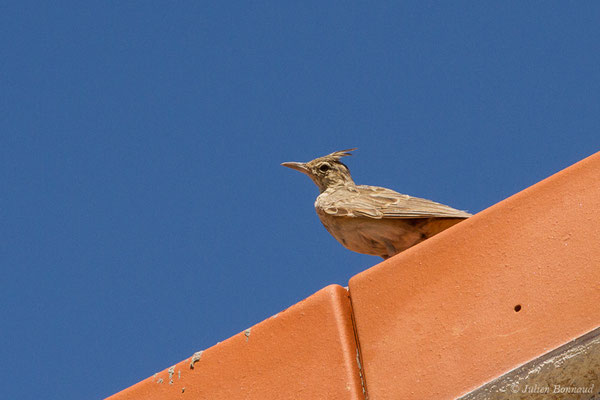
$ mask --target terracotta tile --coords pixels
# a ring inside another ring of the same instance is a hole
[[[595,328],[600,325],[600,152],[497,204],[431,239],[400,254],[352,278],[349,284],[361,348],[367,389],[370,399],[446,399],[455,398]]]
[[[110,397],[111,400],[148,399],[192,399],[359,399],[363,398],[361,382],[357,362],[357,352],[352,324],[350,303],[346,289],[336,285],[331,285],[284,311],[210,348],[198,355],[191,368],[193,357],[187,359],[164,371]]]

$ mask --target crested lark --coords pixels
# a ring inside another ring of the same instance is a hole
[[[386,259],[446,229],[471,216],[471,214],[429,200],[413,197],[380,187],[355,184],[351,177],[348,167],[339,161],[341,157],[349,156],[355,148],[332,153],[305,163],[293,162],[286,162],[281,165],[300,171],[309,176],[319,188],[320,193],[315,202],[316,211],[321,221],[330,234],[343,245],[350,250],[360,253],[380,256]]]

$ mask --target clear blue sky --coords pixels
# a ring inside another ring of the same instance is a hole
[[[0,296],[2,397],[8,399],[92,399],[106,397],[263,320],[333,282],[346,286],[348,279],[381,259],[353,253],[340,246],[322,227],[312,207],[318,189],[307,177],[278,165],[285,161],[304,161],[340,149],[359,147],[347,162],[357,183],[378,185],[477,212],[600,150],[600,2],[455,2],[237,2],[38,2],[14,1],[0,6],[0,160],[1,164],[0,229],[1,285]]]

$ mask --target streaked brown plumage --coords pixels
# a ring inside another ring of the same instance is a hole
[[[315,206],[318,216],[325,227],[342,245],[355,252],[380,256],[386,259],[442,231],[471,216],[471,214],[429,200],[413,197],[380,187],[355,184],[346,165],[339,161],[341,157],[349,156],[355,148],[332,153],[305,163],[287,162],[282,165],[299,171],[309,176],[320,189],[320,195],[316,198]]]

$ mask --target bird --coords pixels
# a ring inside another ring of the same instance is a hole
[[[356,147],[331,153],[308,162],[285,162],[280,165],[305,173],[317,186],[320,192],[314,204],[318,217],[328,232],[347,249],[359,253],[380,256],[385,260],[433,236],[471,216],[471,214],[433,201],[404,194],[382,187],[355,184],[352,178],[348,167],[339,160],[343,157],[350,156]]]

